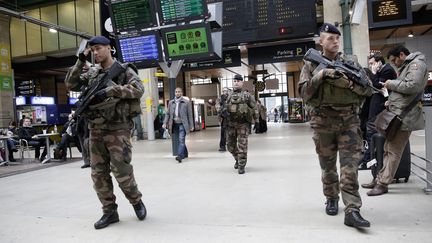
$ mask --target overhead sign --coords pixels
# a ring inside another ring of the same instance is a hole
[[[206,18],[208,14],[208,10],[207,5],[205,0],[161,0],[156,2],[159,12],[161,25],[173,23],[182,22]]]
[[[75,105],[75,104],[78,100],[78,98],[75,98],[69,97],[69,103],[68,101],[69,105]]]
[[[209,57],[213,53],[213,49],[211,39],[211,33],[209,24],[201,23],[200,24],[196,24],[180,26],[162,29],[162,39],[164,43],[164,48],[166,59],[170,61],[173,60],[179,60],[183,59],[190,60],[201,58]]]
[[[235,50],[231,50],[223,51],[222,55],[222,59],[220,61],[210,62],[203,62],[191,63],[183,64],[182,72],[183,71],[188,71],[203,70],[221,68],[234,67],[241,66],[241,54],[239,49],[233,49]]]
[[[30,97],[30,103],[33,105],[53,105],[55,104],[54,99],[54,97],[45,97],[37,96],[34,96]]]
[[[313,36],[317,32],[315,0],[277,0],[273,1],[253,0],[207,0],[207,3],[223,2],[223,45],[237,45],[241,43],[249,43],[287,39],[309,37]]]
[[[413,23],[412,22],[411,0],[368,0],[368,10],[369,28],[396,26],[404,25]]]
[[[35,87],[34,80],[26,80],[24,81],[17,81],[15,84],[15,95],[18,96],[30,96],[35,94]]]
[[[135,64],[138,68],[154,67],[158,65],[158,61],[162,59],[162,54],[160,40],[158,33],[155,31],[149,31],[145,32],[136,32],[133,34],[121,35],[117,36],[117,44],[120,55],[119,55],[122,62],[130,62]]]
[[[19,105],[26,105],[26,98],[23,96],[17,96],[15,99],[17,107]]]
[[[144,29],[150,27],[157,26],[156,16],[155,11],[154,2],[151,0],[111,0],[110,6],[110,10],[114,32],[125,32],[133,30],[139,30]]]
[[[286,62],[290,61],[301,60],[309,48],[315,48],[315,42],[305,42],[303,43],[298,43],[278,45],[261,47],[251,48],[248,49],[248,59],[249,65],[263,64],[270,63]]]

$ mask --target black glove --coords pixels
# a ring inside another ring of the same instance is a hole
[[[98,91],[94,96],[93,101],[94,99],[94,102],[98,103],[103,101],[107,98],[107,94],[105,90],[105,89]]]
[[[78,59],[83,62],[86,62],[87,58],[87,56],[83,53],[85,52],[80,52],[82,53],[79,53]]]

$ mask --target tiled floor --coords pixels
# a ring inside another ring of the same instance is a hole
[[[119,206],[120,222],[101,230],[94,230],[93,224],[101,215],[100,204],[93,190],[89,169],[80,169],[82,162],[77,162],[12,176],[0,178],[0,242],[63,242],[123,242],[246,242],[363,242],[432,242],[432,197],[423,193],[424,182],[412,175],[408,184],[391,184],[389,193],[379,197],[367,197],[364,189],[359,190],[363,200],[362,215],[373,224],[370,229],[360,231],[343,225],[343,205],[340,201],[340,213],[336,216],[327,216],[324,212],[324,199],[321,188],[320,171],[308,124],[269,124],[268,134],[251,135],[249,142],[249,160],[245,175],[238,175],[232,166],[234,162],[228,152],[218,153],[219,128],[212,128],[188,135],[187,140],[190,158],[179,164],[171,157],[171,140],[139,141],[134,143],[133,163],[138,184],[148,211],[148,217],[142,222],[137,220],[131,207],[116,185],[115,190]],[[424,137],[421,131],[411,136],[412,152],[424,155]],[[359,171],[359,183],[367,182],[371,179],[369,171]]]

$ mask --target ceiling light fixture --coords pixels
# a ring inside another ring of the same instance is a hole
[[[414,36],[412,31],[410,31],[410,33],[408,35],[409,38],[413,38]]]

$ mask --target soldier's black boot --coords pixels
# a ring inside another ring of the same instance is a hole
[[[97,221],[94,225],[95,229],[101,229],[107,227],[109,224],[119,222],[119,216],[116,210],[111,212],[105,213],[104,213],[100,220]]]
[[[239,166],[238,169],[238,174],[244,174],[245,172],[245,166]]]
[[[326,214],[331,215],[337,215],[338,213],[338,198],[336,199],[328,198],[326,204]]]
[[[370,222],[366,220],[360,215],[359,211],[355,210],[345,214],[344,224],[348,226],[357,228],[364,227],[370,227]]]
[[[147,212],[145,206],[141,200],[137,203],[138,204],[133,205],[134,211],[135,209],[136,216],[137,216],[139,220],[144,220],[146,216]]]
[[[237,171],[238,167],[238,160],[236,158],[236,161],[234,165],[234,169],[236,169]]]

